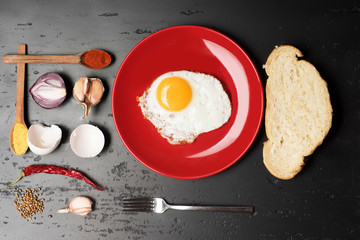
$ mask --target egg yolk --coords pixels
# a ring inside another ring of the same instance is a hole
[[[179,111],[185,108],[190,103],[192,96],[192,91],[190,86],[186,80],[182,78],[178,77],[170,77],[163,80],[159,85],[157,89],[156,96],[160,106],[169,111]]]

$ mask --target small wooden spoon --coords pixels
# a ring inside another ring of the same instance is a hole
[[[107,66],[111,63],[111,57],[106,51],[96,49],[92,49],[76,55],[3,55],[3,63],[72,63],[79,64],[91,69],[99,69],[103,68]],[[93,61],[89,62],[84,61],[86,57],[91,57]]]
[[[27,147],[26,148],[19,150],[20,149],[15,149],[14,145],[15,141],[25,143],[26,145],[27,146],[27,135],[25,134],[20,134],[16,131],[14,131],[16,125],[19,124],[23,126],[22,128],[27,130],[27,127],[24,120],[24,93],[25,71],[25,63],[18,63],[17,66],[17,79],[16,102],[16,109],[15,122],[10,132],[9,138],[10,146],[13,152],[17,155],[23,155],[27,151]],[[18,45],[18,54],[26,54],[26,45],[24,44],[20,44],[22,45]]]

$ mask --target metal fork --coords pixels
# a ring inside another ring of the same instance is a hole
[[[222,212],[232,212],[245,213],[254,214],[255,206],[195,206],[175,205],[171,205],[166,203],[164,199],[160,198],[133,198],[131,199],[123,199],[123,211],[149,212],[160,213],[164,213],[167,209],[180,210],[205,211]]]

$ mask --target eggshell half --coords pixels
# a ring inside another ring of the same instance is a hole
[[[83,158],[87,158],[94,157],[99,154],[102,150],[104,146],[105,142],[105,138],[103,132],[97,127],[90,124],[81,124],[73,131],[70,137],[70,145],[73,152],[78,156]]]
[[[42,125],[43,124],[33,124],[35,125],[31,125],[28,131],[27,139],[28,145],[31,151],[36,154],[41,155],[45,155],[50,153],[55,150],[58,146],[61,140],[62,136],[62,131],[59,127],[55,125],[51,125],[50,127]]]

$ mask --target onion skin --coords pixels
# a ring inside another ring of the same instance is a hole
[[[39,77],[29,90],[32,97],[37,104],[43,108],[48,109],[52,109],[57,107],[65,100],[66,96],[66,91],[65,82],[59,74],[52,72],[48,72]]]

